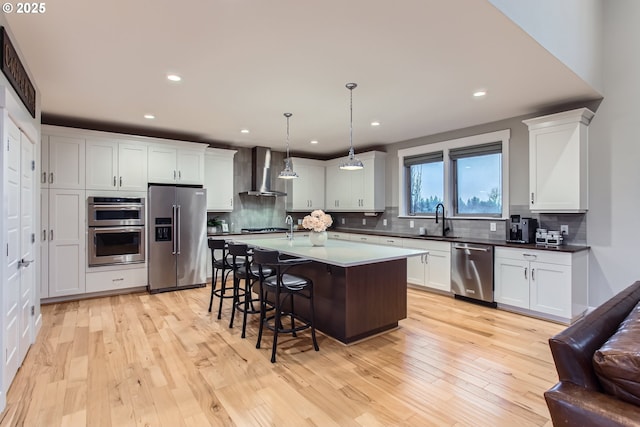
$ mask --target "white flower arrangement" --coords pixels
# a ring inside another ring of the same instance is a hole
[[[325,213],[321,210],[313,210],[311,214],[304,217],[302,222],[302,226],[307,229],[317,232],[327,231],[326,230],[333,223],[331,215]]]

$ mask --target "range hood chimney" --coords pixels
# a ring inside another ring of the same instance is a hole
[[[252,147],[252,163],[251,167],[252,175],[252,185],[251,190],[241,193],[252,196],[287,196],[286,192],[275,191],[271,189],[271,160],[272,156],[271,149],[267,147]]]

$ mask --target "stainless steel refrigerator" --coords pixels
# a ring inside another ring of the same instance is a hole
[[[167,185],[150,185],[148,195],[149,220],[148,271],[149,292],[159,292],[206,285],[207,240],[206,225],[206,190],[202,188],[186,187]]]

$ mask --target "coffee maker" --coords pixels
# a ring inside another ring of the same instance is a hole
[[[507,242],[516,243],[535,243],[535,238],[536,230],[538,227],[538,221],[534,218],[523,218],[519,215],[511,215],[508,228],[507,229]]]

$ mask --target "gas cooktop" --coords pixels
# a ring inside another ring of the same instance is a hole
[[[243,228],[241,229],[241,233],[252,233],[250,234],[263,233],[284,232],[288,231],[288,229],[287,228],[277,227],[265,227],[261,228]]]

